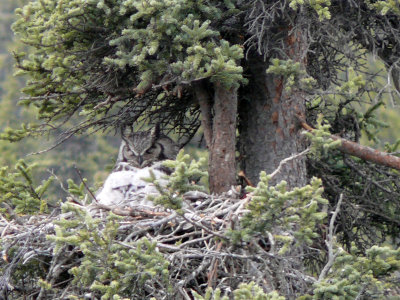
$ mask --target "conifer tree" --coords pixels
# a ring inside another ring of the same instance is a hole
[[[77,165],[84,175],[90,178],[90,182],[103,180],[108,172],[108,164],[110,168],[116,159],[119,137],[105,137],[101,134],[85,136],[73,136],[66,141],[62,147],[57,147],[52,151],[45,151],[58,141],[53,137],[47,135],[39,136],[33,134],[27,137],[26,132],[35,128],[27,124],[36,122],[37,109],[33,107],[27,108],[17,104],[20,98],[25,96],[20,91],[25,84],[26,78],[13,75],[15,71],[13,53],[17,51],[26,50],[26,46],[22,45],[20,41],[14,38],[11,26],[17,17],[13,11],[29,2],[25,0],[10,1],[6,0],[0,2],[0,37],[1,41],[0,46],[0,150],[0,166],[13,169],[15,164],[22,158],[29,164],[36,161],[35,177],[45,180],[49,175],[49,169],[65,183],[68,178],[79,179],[76,171],[72,166]],[[52,198],[59,198],[63,192],[59,185],[51,185]],[[107,167],[99,169],[94,163],[99,163]],[[44,152],[39,155],[29,155],[37,152]],[[62,134],[61,130],[56,130],[56,135]],[[74,121],[67,123],[72,126]],[[22,142],[16,142],[25,137]]]
[[[76,1],[70,2],[45,0],[31,2],[17,11],[19,18],[12,28],[30,48],[28,56],[22,53],[15,55],[20,73],[28,74],[31,79],[24,90],[29,96],[22,103],[38,107],[41,123],[57,128],[73,115],[79,115],[81,123],[65,132],[67,136],[93,128],[119,127],[144,120],[161,123],[165,130],[175,130],[190,137],[198,127],[200,118],[209,151],[210,188],[215,192],[226,191],[235,181],[235,149],[239,149],[241,166],[251,181],[257,182],[260,170],[269,172],[275,169],[281,160],[304,149],[298,116],[312,123],[317,116],[312,112],[322,111],[330,121],[343,124],[332,130],[355,132],[354,126],[365,128],[372,126],[367,117],[355,114],[354,101],[369,101],[372,89],[378,93],[373,101],[382,101],[381,96],[394,91],[376,85],[376,77],[363,73],[363,61],[368,60],[368,53],[377,54],[385,63],[397,86],[398,74],[397,68],[398,10],[396,4],[361,0],[350,2],[344,1],[191,1],[187,0],[129,1]],[[276,180],[285,178],[291,187],[304,185],[307,180],[307,172],[304,158],[298,158],[283,168]],[[237,111],[239,118],[239,145],[235,144]],[[346,119],[352,119],[357,125],[346,124]],[[358,83],[352,80],[361,76]]]
[[[192,136],[201,122],[209,153],[209,179],[212,193],[227,191],[236,181],[235,151],[248,179],[258,186],[248,189],[249,197],[242,199],[208,197],[196,204],[199,219],[188,219],[183,203],[184,193],[197,188],[191,178],[205,176],[200,163],[190,162],[183,153],[167,165],[174,169],[167,186],[156,185],[161,194],[153,200],[172,211],[149,220],[129,219],[129,226],[112,214],[103,219],[93,217],[85,205],[85,183],[69,182],[70,201],[62,206],[63,212],[58,221],[52,222],[53,214],[46,215],[53,203],[45,196],[52,178],[39,183],[33,179],[32,166],[20,161],[15,171],[1,167],[0,182],[3,223],[1,240],[0,285],[2,294],[33,295],[40,299],[63,297],[68,292],[70,298],[94,297],[108,299],[157,297],[174,299],[177,294],[198,299],[365,299],[398,296],[397,282],[400,265],[400,250],[377,246],[384,243],[398,246],[400,206],[398,173],[388,159],[398,162],[399,158],[393,155],[378,153],[383,160],[370,158],[377,153],[357,144],[364,136],[372,141],[383,124],[375,115],[388,99],[397,100],[399,73],[399,8],[397,2],[361,0],[350,1],[310,0],[266,1],[118,0],[32,1],[17,11],[18,19],[13,28],[29,49],[14,56],[20,73],[29,77],[21,104],[37,108],[40,122],[5,132],[1,137],[16,141],[28,135],[63,130],[65,139],[85,131],[118,128],[128,124],[159,123],[164,131],[176,130],[183,140]],[[370,72],[364,64],[375,55],[387,69]],[[207,213],[218,211],[221,215],[207,222]],[[396,152],[400,143],[385,146],[388,152]],[[26,214],[28,233],[20,222],[21,214]],[[225,290],[211,288],[217,280]],[[320,177],[307,184],[312,174]]]
[[[397,4],[362,0],[349,2],[343,1],[204,1],[175,0],[133,1],[67,1],[44,0],[32,1],[17,11],[18,19],[12,28],[29,48],[28,53],[15,54],[19,73],[28,75],[30,79],[23,91],[29,95],[20,103],[37,107],[41,123],[5,133],[11,139],[19,139],[26,135],[61,129],[67,120],[76,119],[61,137],[67,138],[85,131],[119,127],[133,123],[138,126],[144,122],[157,122],[167,132],[175,129],[184,138],[190,138],[201,123],[209,153],[209,179],[211,192],[227,191],[236,182],[235,149],[239,154],[237,159],[247,178],[254,184],[258,183],[260,171],[273,172],[287,157],[295,157],[280,167],[270,184],[286,180],[288,189],[306,184],[313,174],[323,180],[326,196],[334,206],[340,193],[345,194],[349,204],[344,206],[342,219],[343,237],[349,249],[354,241],[364,248],[363,235],[369,237],[371,246],[380,237],[372,232],[378,228],[386,234],[396,235],[399,209],[397,173],[387,168],[399,166],[398,157],[385,154],[373,160],[374,150],[359,147],[358,142],[364,137],[374,141],[383,123],[376,118],[376,113],[388,100],[397,101],[399,17]],[[329,130],[342,145],[320,157],[299,155],[308,143],[302,133],[316,124],[320,113],[331,126]],[[380,58],[387,70],[370,71],[365,64],[371,57]],[[348,222],[352,222],[358,234],[346,232]],[[395,152],[400,143],[385,146],[389,152]],[[391,199],[383,203],[375,199]],[[355,214],[359,215],[355,221],[350,218]]]

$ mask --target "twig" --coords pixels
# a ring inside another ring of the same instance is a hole
[[[89,188],[86,183],[80,171],[76,166],[75,164],[73,167],[76,171],[78,175],[81,180],[81,181],[84,185],[84,186],[89,193],[93,198],[95,201],[95,202],[99,203],[98,202],[95,196]]]
[[[192,280],[196,278],[198,274],[199,274],[202,272],[209,266],[210,258],[204,258],[202,262],[198,267],[196,270],[195,270],[188,276],[177,284],[180,286],[184,286]]]
[[[207,227],[199,223],[192,220],[191,220],[183,215],[180,216],[185,219],[188,222],[198,227],[199,227],[204,230],[213,235],[225,240],[228,240],[228,238],[220,234],[213,231]]]
[[[24,223],[24,221],[15,213],[13,209],[9,204],[5,202],[1,202],[0,204],[0,208],[2,206],[4,208],[5,208],[11,219],[16,220],[14,221],[20,225],[23,225]]]
[[[248,186],[255,187],[254,183],[253,185],[252,183],[246,176],[243,170],[241,170],[238,172],[238,176],[244,179],[244,180]]]
[[[279,165],[275,170],[275,171],[270,174],[271,178],[272,178],[278,174],[281,170],[284,164],[288,163],[290,161],[302,156],[308,153],[310,150],[308,147],[307,149],[299,153],[295,154],[280,161]]]
[[[172,214],[162,219],[157,221],[150,225],[148,225],[144,228],[133,232],[128,235],[124,240],[125,242],[130,240],[131,238],[135,236],[140,235],[158,226],[160,226],[167,223],[173,219],[177,216],[176,212],[173,212]]]
[[[212,239],[212,235],[208,235],[208,236],[203,237],[191,240],[190,240],[179,245],[179,248],[182,249],[187,246],[193,244],[209,240],[211,237]]]
[[[327,263],[322,270],[320,274],[317,282],[321,282],[325,277],[332,266],[334,262],[335,259],[340,252],[339,251],[335,253],[333,252],[334,234],[334,224],[337,216],[340,211],[340,207],[342,203],[343,198],[343,194],[340,194],[340,197],[335,210],[331,218],[329,228],[327,239],[325,241],[326,244],[328,249],[328,261]]]
[[[216,257],[213,257],[211,265],[211,269],[208,273],[207,275],[208,279],[207,285],[208,287],[212,287],[214,286],[214,282],[217,278],[218,261]],[[220,251],[222,246],[222,242],[219,242],[217,245],[216,251]]]
[[[109,104],[113,104],[118,101],[123,97],[121,96],[114,96],[114,97],[110,95],[109,95],[107,99],[105,101],[101,102],[94,107],[94,110],[96,110],[100,108]]]
[[[356,297],[355,300],[357,300],[361,299],[362,294],[363,294],[366,289],[366,284],[365,282],[362,286],[362,287]]]
[[[68,135],[57,142],[50,147],[46,149],[39,151],[30,153],[26,155],[27,157],[29,156],[41,154],[48,152],[54,149],[58,146],[60,145],[70,138],[76,133],[74,132],[70,132]]]

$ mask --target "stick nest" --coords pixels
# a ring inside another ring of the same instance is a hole
[[[199,192],[190,192],[184,195],[185,202],[189,204],[180,214],[175,211],[156,207],[150,210],[131,207],[116,207],[112,208],[96,204],[84,205],[68,202],[74,207],[88,213],[99,222],[98,230],[104,230],[107,216],[112,212],[123,217],[118,224],[118,231],[115,242],[128,249],[135,249],[137,242],[144,238],[156,244],[156,249],[168,261],[169,285],[169,289],[152,277],[144,281],[139,297],[162,299],[193,299],[193,291],[203,295],[207,287],[219,288],[227,293],[243,282],[254,281],[267,290],[275,289],[268,265],[274,256],[268,252],[268,242],[253,241],[245,245],[234,245],[227,237],[227,232],[238,227],[240,218],[246,211],[246,207],[249,197],[239,199],[237,191],[233,190],[223,195],[214,196]],[[0,276],[0,288],[4,297],[15,298],[26,296],[38,299],[63,299],[75,294],[88,299],[99,299],[101,295],[86,288],[79,289],[68,270],[81,264],[83,253],[79,246],[64,246],[61,251],[54,251],[57,244],[46,236],[55,236],[58,220],[72,220],[77,216],[72,212],[62,213],[60,209],[55,209],[50,215],[37,215],[10,221],[2,217],[0,221],[1,242],[3,261],[6,265],[4,274]],[[51,290],[47,289],[37,283],[40,278],[51,284]],[[29,274],[23,271],[25,267],[32,268]]]

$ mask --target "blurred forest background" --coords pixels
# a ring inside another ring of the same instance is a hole
[[[23,159],[28,163],[37,162],[38,164],[34,172],[38,184],[44,178],[48,178],[50,170],[63,182],[70,178],[77,182],[81,181],[74,166],[78,167],[84,177],[88,179],[90,186],[95,185],[105,179],[115,162],[120,142],[119,134],[112,132],[105,134],[101,132],[88,135],[73,136],[53,150],[45,151],[54,145],[56,137],[45,136],[41,137],[28,137],[19,142],[11,142],[0,139],[0,166],[13,167],[19,159]],[[36,118],[36,112],[32,106],[28,109],[17,104],[22,95],[19,90],[24,86],[24,78],[13,76],[15,63],[12,52],[23,47],[14,36],[10,28],[15,19],[14,9],[21,7],[28,1],[20,0],[1,0],[0,5],[0,131],[2,132],[9,127],[18,128],[24,123],[28,123]],[[63,197],[63,192],[59,184],[53,184],[49,195],[54,202]],[[31,153],[43,152],[40,155]]]

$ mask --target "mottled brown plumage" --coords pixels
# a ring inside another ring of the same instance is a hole
[[[117,161],[117,165],[121,162],[125,162],[134,167],[138,168],[142,168],[151,166],[155,163],[167,159],[175,159],[179,149],[178,145],[170,138],[166,135],[160,134],[159,128],[156,124],[156,126],[146,131],[142,131],[134,132],[132,128],[128,128],[122,131],[122,140]]]

